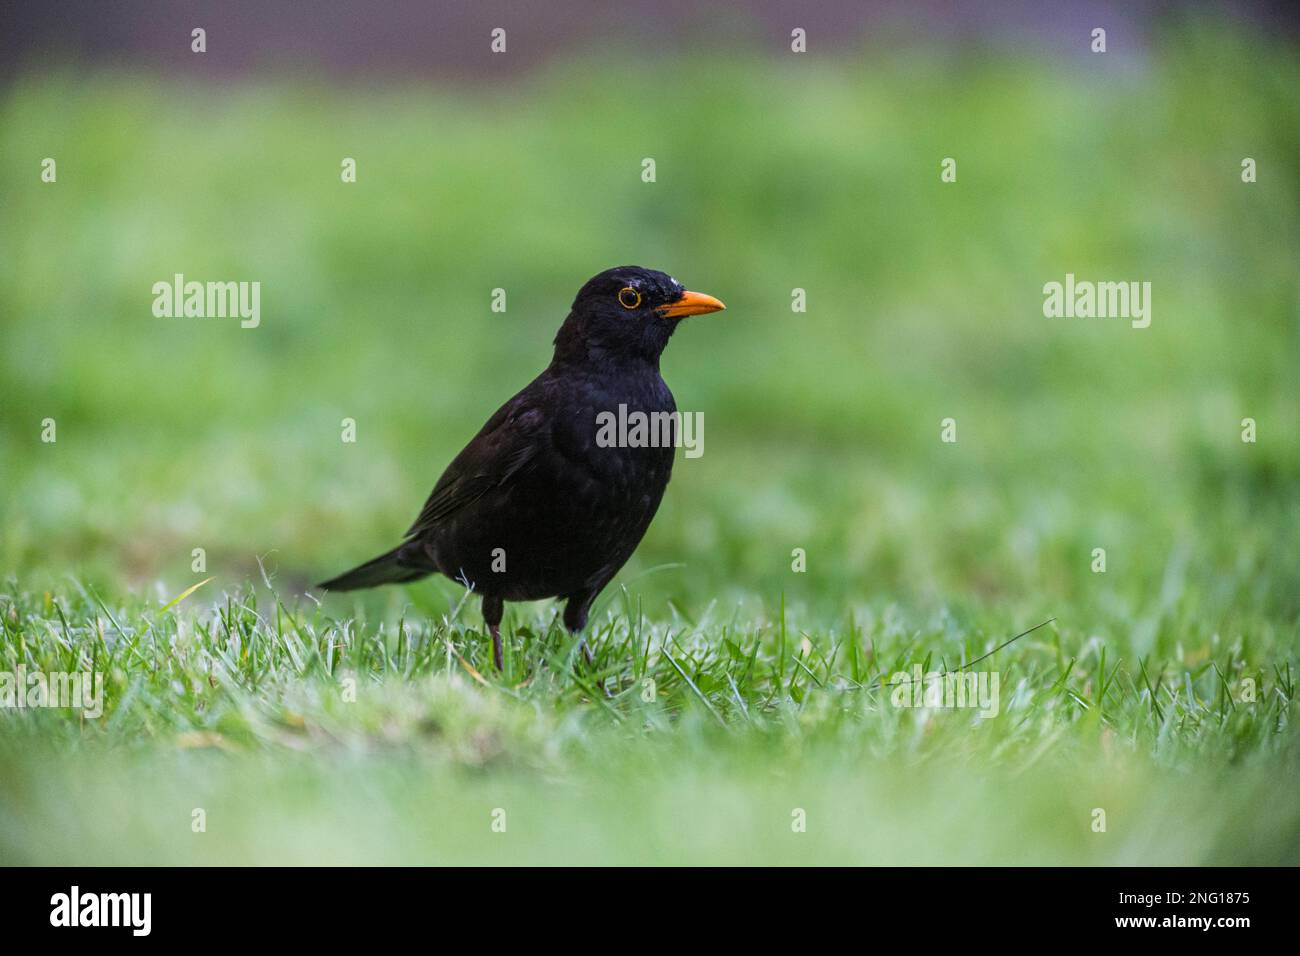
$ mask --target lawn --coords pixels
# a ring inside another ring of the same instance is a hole
[[[1300,70],[1292,48],[1212,22],[1166,34],[1135,69],[990,51],[947,57],[875,50],[853,59],[684,61],[677,71],[587,56],[498,88],[326,88],[287,80],[205,87],[127,74],[30,74],[0,92],[0,673],[102,673],[104,709],[0,709],[0,863],[550,862],[1259,864],[1300,862],[1300,741],[1291,720],[1300,653],[1300,418],[1297,397],[1300,226]],[[507,667],[497,674],[475,601],[446,579],[328,598],[308,586],[396,543],[444,466],[494,409],[542,368],[574,291],[594,272],[626,261],[663,269],[729,306],[681,327],[662,363],[680,407],[705,416],[704,455],[679,458],[663,507],[634,558],[595,605],[588,665],[550,602],[506,607]],[[261,282],[261,322],[154,317],[150,288],[174,277]],[[1152,283],[1152,321],[1044,317],[1042,286],[1065,277]],[[959,669],[1047,619],[1053,621],[972,666],[999,684],[997,714],[908,702],[896,674]],[[957,182],[940,181],[942,158],[957,159]],[[357,182],[340,181],[343,158],[357,160]],[[1257,160],[1258,181],[1242,182],[1242,158]],[[43,158],[57,160],[57,182],[41,182]]]

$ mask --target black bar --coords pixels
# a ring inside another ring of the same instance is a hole
[[[717,878],[701,883],[689,872],[592,874],[576,871],[539,875],[488,870],[217,868],[159,869],[38,868],[7,871],[0,907],[7,943],[35,935],[54,941],[75,933],[81,941],[112,937],[129,943],[141,939],[210,944],[224,942],[342,943],[351,938],[374,943],[378,933],[468,920],[489,932],[481,917],[503,912],[520,929],[528,918],[571,926],[587,924],[595,941],[608,929],[616,939],[638,923],[653,936],[651,910],[670,900],[699,914],[715,903],[731,937],[737,922],[763,929],[766,915],[821,914],[817,932],[831,929],[821,921],[830,916],[846,932],[876,935],[894,927],[928,927],[937,939],[975,939],[969,933],[986,933],[989,940],[1026,932],[1041,941],[1131,937],[1187,941],[1194,938],[1231,943],[1261,929],[1272,936],[1293,926],[1294,870],[1178,868],[1156,869],[872,869],[850,874],[758,873],[740,870],[725,874],[725,895]],[[74,885],[79,905],[78,923],[99,913],[117,917],[118,926],[51,925],[55,921],[70,922]],[[144,895],[129,899],[115,894],[149,894],[146,936]]]

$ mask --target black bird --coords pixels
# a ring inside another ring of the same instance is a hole
[[[402,545],[321,585],[325,590],[341,591],[414,581],[437,571],[482,594],[482,615],[492,635],[495,665],[503,667],[499,629],[504,602],[563,597],[565,626],[575,634],[584,628],[594,599],[633,553],[656,513],[670,477],[674,455],[672,443],[638,447],[609,446],[610,429],[601,436],[601,413],[674,413],[677,405],[658,368],[661,354],[683,317],[723,310],[724,304],[711,296],[689,291],[666,273],[625,265],[597,274],[582,287],[556,337],[551,365],[496,412],[442,474]],[[673,415],[668,427],[675,440],[677,421]]]

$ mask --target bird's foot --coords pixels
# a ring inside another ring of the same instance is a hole
[[[595,669],[595,656],[593,650],[584,639],[580,645],[582,656],[587,668],[591,669]],[[615,696],[614,692],[609,688],[611,677],[606,677],[598,681],[598,685],[603,694],[607,699],[611,699]]]
[[[490,624],[489,629],[492,637],[493,645],[493,660],[496,668],[499,672],[504,670],[503,663],[503,651],[499,624]]]

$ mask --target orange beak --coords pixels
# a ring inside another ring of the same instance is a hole
[[[726,309],[725,304],[716,298],[702,293],[686,291],[680,299],[665,306],[661,306],[657,310],[660,315],[667,317],[683,317],[710,313]]]

